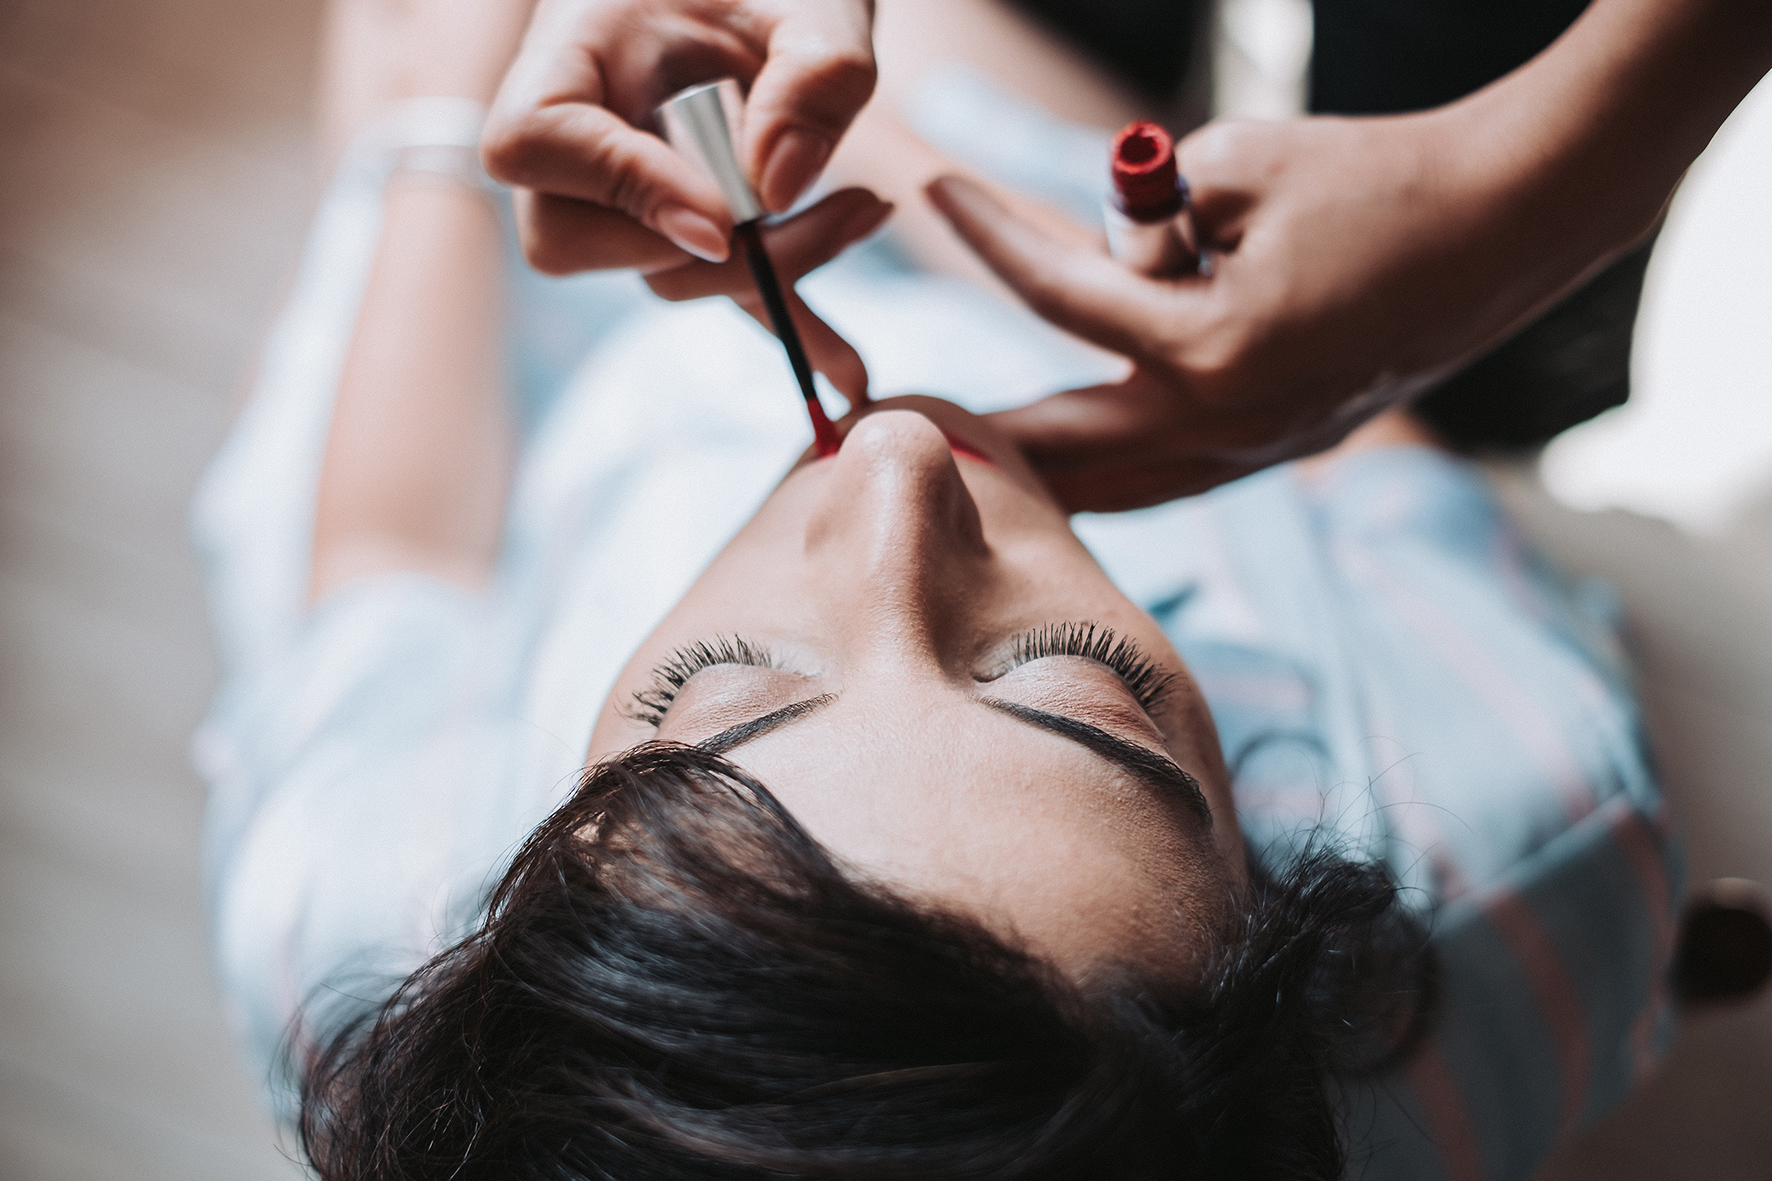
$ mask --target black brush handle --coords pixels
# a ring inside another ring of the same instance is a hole
[[[821,456],[835,453],[840,444],[833,426],[826,415],[818,398],[813,380],[813,371],[787,305],[784,292],[761,237],[759,220],[736,225],[733,235],[739,243],[776,335],[783,345],[812,419],[817,447]]]

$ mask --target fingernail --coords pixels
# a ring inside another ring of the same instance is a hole
[[[653,215],[653,228],[676,245],[702,259],[712,262],[723,262],[729,255],[728,237],[719,226],[701,214],[679,203],[668,202],[658,206]]]
[[[926,195],[944,194],[952,191],[955,187],[960,178],[952,174],[942,174],[927,182],[923,188]]]
[[[868,206],[852,215],[844,225],[841,236],[845,241],[853,242],[866,236],[878,228],[895,209],[894,203],[880,201]]]
[[[969,199],[971,195],[965,183],[961,178],[948,174],[934,178],[924,186],[924,194],[945,214],[949,211],[943,205],[958,203]]]
[[[831,153],[833,144],[825,137],[801,128],[793,128],[782,134],[773,149],[763,172],[762,185],[764,202],[772,210],[778,212],[787,210],[823,168]]]

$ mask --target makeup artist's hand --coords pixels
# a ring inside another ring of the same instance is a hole
[[[534,265],[548,273],[632,267],[649,272],[699,258],[725,260],[732,222],[716,189],[651,130],[654,111],[666,97],[687,85],[726,76],[736,77],[749,88],[740,158],[766,207],[785,211],[819,173],[839,138],[873,91],[870,0],[540,0],[520,52],[493,106],[483,139],[485,164],[493,176],[518,188],[517,210],[525,251]]]
[[[1468,179],[1449,175],[1432,135],[1399,119],[1213,125],[1178,145],[1181,166],[1192,187],[1194,230],[1216,252],[1213,275],[1152,279],[1123,268],[1093,243],[1061,240],[1014,216],[981,188],[954,177],[937,180],[928,195],[972,249],[1038,313],[1061,328],[1131,359],[1134,369],[1124,382],[1061,393],[993,418],[1018,442],[1068,508],[1107,511],[1143,506],[1204,490],[1270,464],[1327,448],[1373,414],[1410,394],[1538,305],[1529,297],[1497,307],[1491,293],[1526,263],[1492,247],[1501,227],[1485,220]]]
[[[763,235],[810,362],[854,405],[867,404],[868,374],[855,349],[806,306],[792,286],[801,276],[831,260],[844,249],[875,231],[892,212],[893,206],[863,188],[847,188],[831,194],[786,221],[764,228]],[[732,298],[767,329],[771,324],[743,259],[735,257],[721,263],[696,261],[647,275],[647,282],[655,293],[668,300],[689,300],[722,293]]]
[[[1772,6],[1729,0],[1596,0],[1550,48],[1504,78],[1449,106],[1398,116],[1210,124],[1177,145],[1179,164],[1192,187],[1194,230],[1216,254],[1213,274],[1155,281],[1121,268],[1097,249],[1058,241],[1011,215],[979,187],[951,177],[934,183],[929,194],[959,234],[1003,280],[1049,321],[1131,359],[1134,371],[1123,384],[1068,391],[996,417],[1071,508],[1109,510],[1153,504],[1214,486],[1269,464],[1324,449],[1374,413],[1420,392],[1508,335],[1651,231],[1681,175],[1738,102],[1772,66]]]

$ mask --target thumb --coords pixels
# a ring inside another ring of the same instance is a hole
[[[1060,392],[1018,408],[992,413],[988,418],[1019,446],[1036,468],[1048,471],[1082,468],[1101,462],[1138,460],[1154,454],[1174,414],[1174,395],[1168,384],[1140,369],[1122,382]]]
[[[840,138],[873,92],[877,72],[871,44],[871,4],[861,0],[817,0],[790,6],[769,32],[765,63],[752,82],[746,104],[744,135],[748,167],[764,205],[772,211],[786,211],[822,170]]]
[[[1098,250],[1077,242],[1063,243],[1017,217],[976,182],[952,175],[938,178],[925,189],[931,201],[974,252],[1042,318],[1097,345],[1141,361],[1161,354],[1165,341],[1180,335],[1199,297],[1194,277],[1156,282],[1123,267]]]
[[[1026,406],[989,415],[990,421],[1014,441],[1067,511],[1113,512],[1148,506],[1207,489],[1262,466],[1206,448],[1190,447],[1186,401],[1166,382],[1140,369],[1124,382],[1058,393]]]

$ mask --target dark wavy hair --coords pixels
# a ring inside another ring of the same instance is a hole
[[[308,1158],[326,1181],[448,1179],[648,1181],[745,1178],[954,1179],[1338,1178],[1345,1164],[1333,1093],[1336,1079],[1383,1068],[1417,1038],[1430,1005],[1425,941],[1382,869],[1311,851],[1275,874],[1259,873],[1226,929],[1213,934],[1204,978],[1184,988],[1123,968],[1084,988],[978,924],[852,881],[761,784],[719,756],[690,747],[651,743],[592,769],[573,798],[531,835],[491,897],[483,927],[415,972],[386,1004],[335,1033],[305,1066],[299,1130]]]

